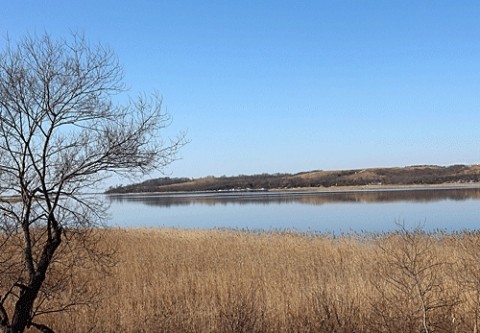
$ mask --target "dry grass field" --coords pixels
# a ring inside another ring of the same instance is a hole
[[[81,305],[68,312],[46,315],[42,321],[53,325],[57,332],[255,332],[262,333],[273,332],[477,332],[480,315],[480,233],[428,234],[419,231],[404,231],[382,235],[349,235],[338,237],[323,235],[307,235],[284,232],[263,233],[214,230],[129,229],[104,231],[107,241],[117,247],[116,262],[106,277],[93,268],[76,273],[76,279],[86,282],[84,292],[92,294],[96,303]]]

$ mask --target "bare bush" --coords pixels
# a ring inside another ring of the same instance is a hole
[[[377,265],[378,275],[372,282],[375,286],[378,294],[373,304],[373,308],[377,321],[376,330],[380,332],[453,332],[452,311],[458,300],[449,292],[449,285],[443,280],[443,273],[451,268],[451,263],[442,261],[437,254],[433,236],[426,233],[420,229],[410,230],[403,228],[387,239],[379,242],[379,261]]]

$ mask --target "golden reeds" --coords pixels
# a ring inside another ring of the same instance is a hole
[[[444,234],[402,230],[398,232],[384,235],[347,235],[339,237],[281,232],[252,232],[207,230],[145,229],[104,230],[106,243],[115,243],[117,248],[117,263],[106,276],[92,269],[77,272],[77,279],[89,282],[87,291],[95,296],[95,303],[77,307],[72,311],[44,316],[43,322],[50,324],[61,332],[264,332],[476,332],[480,316],[480,233]]]

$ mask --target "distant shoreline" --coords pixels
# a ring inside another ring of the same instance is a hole
[[[395,185],[359,185],[341,186],[319,187],[278,188],[266,189],[247,189],[225,190],[188,191],[158,191],[111,193],[104,193],[109,196],[120,196],[139,195],[158,196],[156,195],[167,196],[196,195],[226,195],[245,194],[249,193],[254,194],[264,193],[265,195],[272,194],[288,193],[295,194],[335,193],[356,192],[380,192],[384,191],[435,190],[449,190],[480,189],[480,182],[472,183],[453,183],[431,184],[417,184]]]
[[[431,190],[435,189],[439,190],[444,189],[446,190],[451,189],[480,189],[480,182],[476,182],[472,183],[452,183],[430,184],[420,184],[378,185],[374,184],[370,185],[350,185],[342,186],[320,187],[306,187],[300,188],[278,189],[271,189],[267,191],[301,191],[324,192],[334,192],[357,191],[372,191],[417,190]]]
[[[430,188],[452,188],[456,187],[463,188],[480,186],[480,165],[473,165],[429,166],[415,166],[395,168],[379,168],[329,171],[317,170],[292,174],[265,174],[216,177],[212,176],[194,179],[188,178],[172,178],[166,177],[147,180],[141,183],[126,185],[122,185],[108,189],[106,194],[135,193],[203,192],[237,192],[260,191],[319,191],[372,190]]]

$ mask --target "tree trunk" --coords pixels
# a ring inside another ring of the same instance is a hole
[[[10,327],[5,333],[23,333],[30,323],[34,303],[37,297],[39,291],[45,279],[45,274],[39,273],[41,274],[36,274],[33,280],[28,287],[24,288],[21,292],[20,296],[15,305],[15,309],[13,315]]]
[[[29,326],[32,319],[32,314],[33,306],[42,285],[45,279],[48,268],[53,258],[53,255],[61,242],[61,229],[57,229],[54,238],[51,238],[45,245],[35,275],[31,279],[30,283],[21,290],[20,296],[15,305],[15,309],[10,327],[4,333],[23,333],[28,326]]]

